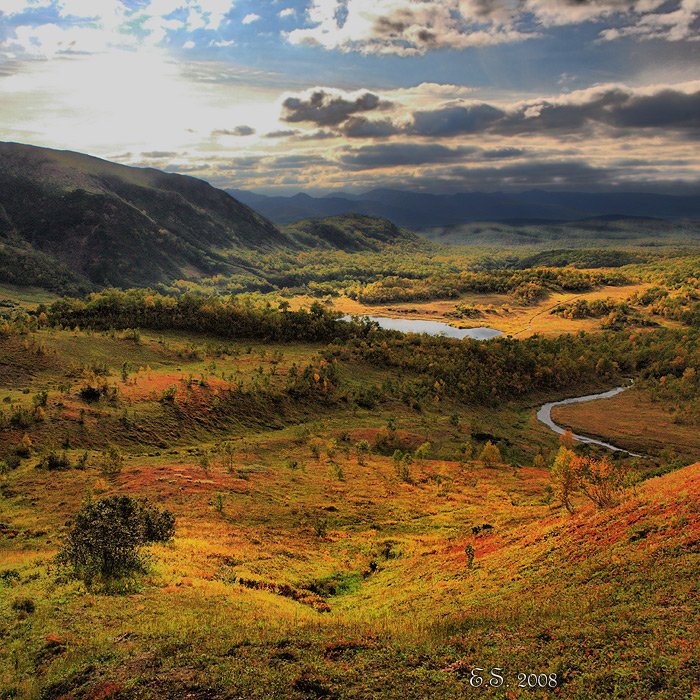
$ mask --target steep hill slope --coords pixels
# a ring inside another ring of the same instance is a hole
[[[0,142],[0,282],[41,287],[54,291],[75,294],[106,286],[152,286],[182,279],[193,280],[220,275],[249,289],[272,288],[274,271],[261,260],[260,254],[306,250],[378,251],[387,247],[409,243],[422,248],[431,245],[415,235],[398,229],[392,222],[370,216],[351,215],[293,223],[282,230],[249,207],[203,181],[191,177],[120,165],[82,154]]]
[[[227,194],[200,180],[150,169],[131,168],[84,155],[10,143],[0,144],[0,239],[6,251],[34,251],[54,257],[78,279],[83,278],[97,285],[139,285],[180,278],[221,273],[235,274],[247,267],[227,252],[293,245],[274,225]]]

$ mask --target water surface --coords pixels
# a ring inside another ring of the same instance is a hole
[[[551,420],[551,411],[553,407],[607,398],[614,396],[630,388],[631,384],[627,386],[619,387],[602,393],[571,398],[560,401],[552,402],[544,404],[539,410],[537,414],[537,418],[555,432],[561,435],[566,431]],[[621,451],[635,457],[643,457],[643,455],[636,454],[602,441],[592,438],[576,434],[572,434],[573,438],[580,442],[599,445],[614,451]]]
[[[478,340],[487,340],[502,335],[502,331],[486,327],[481,327],[465,329],[456,328],[444,322],[417,319],[401,318],[393,318],[377,316],[362,316],[376,322],[384,329],[400,331],[406,333],[425,333],[438,336],[443,335],[447,337],[461,339],[467,337]],[[352,316],[346,316],[339,320],[350,321]]]

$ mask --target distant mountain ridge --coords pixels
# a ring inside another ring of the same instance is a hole
[[[318,216],[332,216],[354,213],[385,217],[398,226],[412,229],[453,225],[476,221],[573,221],[606,217],[671,219],[669,220],[700,219],[700,196],[633,193],[550,192],[541,190],[533,190],[517,193],[490,193],[472,192],[444,195],[386,189],[376,189],[358,195],[342,192],[316,198],[302,193],[290,197],[268,196],[257,193],[229,189],[229,193],[278,224],[285,224],[300,219]]]

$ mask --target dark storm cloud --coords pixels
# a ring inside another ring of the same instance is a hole
[[[340,162],[352,169],[368,169],[412,165],[420,165],[453,162],[463,159],[480,151],[475,147],[468,147],[450,148],[437,144],[408,144],[393,143],[389,144],[364,146],[356,149],[350,149],[340,156]]]
[[[483,103],[466,106],[452,106],[438,109],[415,112],[407,129],[408,133],[421,136],[446,137],[462,134],[486,133],[508,135],[531,133],[571,134],[577,132],[584,132],[597,125],[620,130],[673,130],[687,132],[700,132],[700,88],[689,92],[672,88],[666,88],[650,94],[622,86],[613,86],[604,88],[594,88],[553,99],[539,99],[502,108]]]
[[[370,137],[377,138],[382,138],[402,133],[402,129],[395,124],[390,119],[374,120],[370,120],[363,116],[353,116],[343,123],[340,129],[343,136],[354,138]]]
[[[212,136],[217,136],[221,135],[230,136],[247,136],[252,135],[256,133],[255,129],[249,126],[245,125],[237,126],[230,130],[224,129],[219,129],[212,131]]]
[[[485,103],[478,103],[468,106],[454,106],[434,110],[416,111],[412,117],[412,122],[408,128],[409,132],[417,135],[430,136],[451,136],[463,133],[475,133],[485,131],[492,125],[505,117],[505,111]]]
[[[369,92],[364,92],[356,96],[327,90],[320,87],[311,91],[298,95],[290,95],[283,100],[281,120],[289,123],[304,122],[314,123],[318,126],[336,126],[347,120],[354,114],[389,108],[391,104],[380,99],[379,95]]]

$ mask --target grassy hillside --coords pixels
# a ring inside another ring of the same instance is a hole
[[[30,334],[6,334],[1,347],[3,424],[0,441],[6,466],[0,478],[0,692],[4,698],[98,700],[133,698],[272,699],[463,698],[477,692],[494,698],[659,699],[697,698],[700,673],[694,648],[700,628],[696,574],[700,560],[700,472],[697,464],[628,488],[613,508],[597,510],[579,493],[571,516],[551,496],[548,462],[558,447],[557,438],[534,419],[535,405],[513,401],[486,408],[479,402],[455,400],[446,386],[414,404],[399,399],[401,382],[421,380],[421,372],[402,361],[387,365],[336,346],[219,338],[191,333],[43,329]],[[149,572],[121,581],[112,591],[66,578],[53,561],[83,501],[117,494],[145,497],[177,515],[175,540],[151,546]],[[492,464],[478,458],[487,439],[499,443],[502,457]],[[111,443],[124,458],[120,469],[107,469],[106,449]],[[48,469],[45,456],[52,450],[68,459],[62,468]],[[31,445],[14,469],[11,460],[26,433]],[[470,684],[479,675],[492,687],[476,691]],[[379,352],[383,341],[369,339],[369,351]],[[394,450],[414,457],[397,463]],[[94,398],[86,387],[103,387]]]
[[[434,247],[417,236],[401,230],[385,219],[351,215],[297,222],[280,229],[227,194],[198,179],[147,169],[127,167],[81,154],[6,143],[0,145],[0,281],[11,284],[25,284],[76,295],[95,288],[170,285],[182,280],[205,288],[231,286],[233,291],[271,291],[284,284],[288,268],[287,258],[295,259],[299,252],[319,253],[378,254],[399,257],[408,251],[429,253]],[[301,275],[301,285],[314,281],[315,273]],[[366,269],[365,260],[352,264]]]

